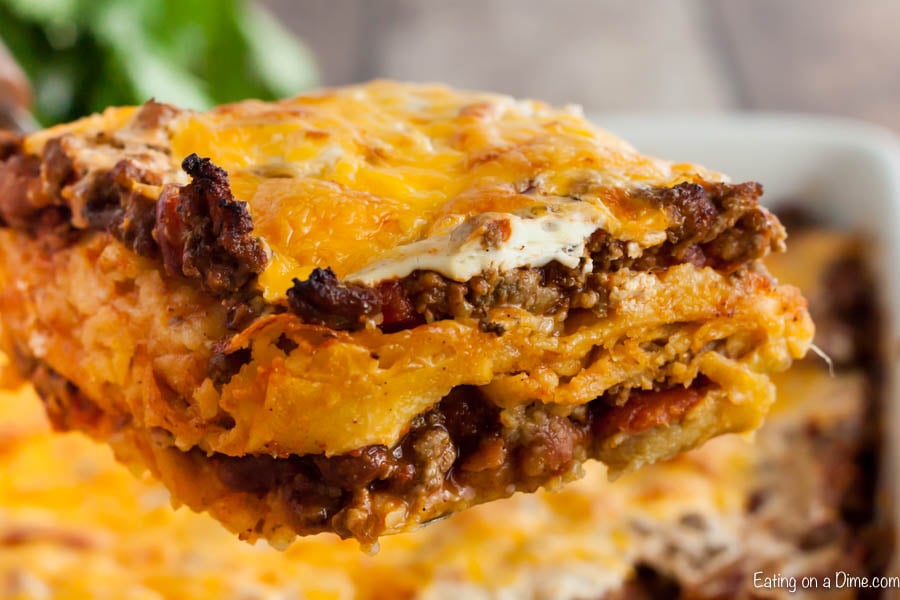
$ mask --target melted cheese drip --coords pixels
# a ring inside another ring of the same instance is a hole
[[[294,277],[305,278],[314,267],[331,267],[339,277],[353,276],[369,283],[417,268],[432,268],[451,278],[463,278],[495,265],[501,268],[543,264],[556,259],[573,265],[592,226],[600,224],[613,236],[645,247],[659,242],[669,221],[660,208],[645,200],[636,200],[627,195],[628,188],[672,185],[681,181],[720,178],[695,166],[665,162],[639,154],[625,142],[592,126],[575,110],[556,110],[539,102],[515,100],[505,96],[452,91],[446,87],[380,82],[320,92],[275,103],[245,102],[198,114],[187,113],[170,124],[173,160],[196,151],[228,171],[235,197],[248,202],[257,234],[264,238],[274,255],[258,281],[268,301],[282,300]],[[480,252],[478,243],[453,245],[448,224],[460,227],[486,213],[505,215],[514,223],[511,243],[490,253]],[[550,216],[535,226],[517,218],[534,209],[560,215],[554,232]],[[576,196],[585,207],[582,224],[568,208]]]

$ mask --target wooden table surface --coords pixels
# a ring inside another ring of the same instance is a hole
[[[579,103],[588,111],[667,110],[697,111],[743,109],[828,113],[874,121],[900,132],[900,0],[303,0],[263,0],[317,55],[324,85],[341,84],[382,77],[419,81],[440,81],[463,87],[491,90],[542,99],[558,104]]]

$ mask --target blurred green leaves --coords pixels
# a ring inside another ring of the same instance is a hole
[[[44,125],[70,120],[111,105],[138,104],[152,97],[184,107],[200,109],[249,97],[268,99],[295,94],[316,84],[314,60],[308,50],[263,9],[244,0],[0,0],[0,36],[29,76],[35,88],[35,114]]]

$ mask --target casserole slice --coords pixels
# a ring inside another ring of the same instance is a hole
[[[82,430],[111,444],[123,461],[151,469],[185,505],[208,511],[243,538],[285,544],[295,536],[328,531],[366,543],[482,502],[573,480],[586,459],[602,460],[615,475],[676,454],[721,433],[755,429],[774,399],[769,376],[805,354],[814,330],[799,290],[773,281],[758,259],[784,248],[785,229],[758,203],[760,184],[733,182],[701,167],[652,159],[587,123],[578,111],[493,95],[382,81],[269,103],[246,101],[200,114],[157,103],[117,109],[3,144],[0,172],[0,308],[4,349],[36,385],[57,428]]]

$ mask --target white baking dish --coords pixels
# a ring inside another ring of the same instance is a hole
[[[644,153],[698,163],[728,174],[734,181],[753,180],[761,182],[765,189],[764,201],[772,207],[785,200],[806,207],[832,225],[864,232],[871,236],[883,295],[881,300],[887,320],[885,330],[885,353],[890,372],[886,395],[885,455],[882,462],[885,497],[893,509],[896,549],[900,546],[900,433],[900,400],[900,247],[900,142],[891,132],[868,124],[842,119],[800,115],[747,113],[724,115],[633,114],[599,114],[592,117],[594,122],[628,140]],[[892,574],[900,573],[900,553],[895,553]]]

